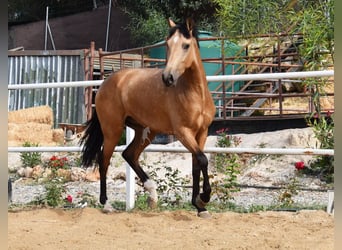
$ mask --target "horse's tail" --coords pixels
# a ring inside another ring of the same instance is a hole
[[[80,144],[82,145],[83,143],[82,153],[82,157],[81,161],[84,167],[85,166],[90,166],[96,158],[97,162],[100,158],[99,157],[99,153],[101,153],[103,142],[103,135],[98,117],[96,111],[94,111],[94,112],[91,119],[86,123],[86,129],[84,133],[84,134],[80,140]]]

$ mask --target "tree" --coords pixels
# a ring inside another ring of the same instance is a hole
[[[154,0],[117,0],[116,2],[117,6],[124,10],[129,16],[131,20],[128,28],[131,32],[133,43],[137,46],[142,46],[157,42],[165,38],[166,34],[165,30],[167,30],[167,18],[171,17],[178,22],[182,21],[187,17],[192,17],[199,28],[212,30],[215,25],[213,16],[216,12],[216,5],[210,0],[199,1],[193,0],[166,0],[162,1]]]
[[[288,1],[280,0],[271,1],[267,0],[213,0],[218,7],[216,17],[217,17],[221,32],[228,36],[248,36],[254,34],[259,34],[278,33],[282,32],[289,33],[303,33],[304,39],[301,50],[302,57],[305,61],[307,69],[313,70],[317,70],[318,63],[322,62],[322,51],[328,51],[333,59],[334,47],[334,0],[292,0]]]
[[[288,1],[280,0],[271,1],[265,0],[212,0],[218,5],[217,16],[220,26],[220,28],[225,35],[234,37],[238,36],[245,37],[253,34],[264,33],[301,33],[303,36],[303,40],[299,47],[299,53],[305,70],[313,71],[325,69],[334,64],[334,0],[292,0]],[[334,124],[333,117],[327,113],[327,119],[321,116],[321,96],[324,95],[324,90],[327,82],[325,78],[321,79],[317,78],[313,79],[307,78],[303,84],[312,92],[314,111],[307,119],[308,126],[313,127],[316,137],[321,143],[321,148],[333,148],[334,144],[334,135],[333,137]],[[320,156],[311,165],[311,172],[314,174],[319,173],[329,180],[333,180],[334,164],[334,156]]]
[[[221,32],[228,36],[247,35],[265,33],[272,33],[281,30],[282,23],[286,20],[281,16],[281,11],[285,6],[281,0],[272,1],[266,0],[212,0],[218,5],[216,18],[217,17]]]

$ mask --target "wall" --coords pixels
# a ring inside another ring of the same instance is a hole
[[[54,41],[57,50],[68,50],[89,48],[91,41],[94,41],[96,48],[105,48],[107,23],[108,7],[102,7],[95,10],[62,17],[48,19]],[[23,46],[25,50],[43,50],[45,42],[45,20],[36,22],[11,26],[9,27],[8,44],[8,49],[11,49]],[[125,28],[130,19],[120,10],[112,8],[110,21],[110,26],[108,46],[108,51],[112,51],[130,48],[132,47],[130,40],[129,32]],[[53,49],[50,39],[48,39],[48,49]]]
[[[31,83],[66,82],[73,81],[80,81],[84,80],[84,55],[82,50],[70,50],[66,51],[23,51],[9,52],[8,59],[8,85]],[[69,88],[53,88],[22,90],[12,90],[8,91],[8,110],[10,111],[23,109],[38,106],[47,105],[52,108],[54,117],[54,126],[57,127],[59,123],[74,123],[78,124],[86,121],[85,102],[84,97],[85,91],[85,87]]]

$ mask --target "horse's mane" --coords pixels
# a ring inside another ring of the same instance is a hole
[[[178,30],[186,39],[190,38],[190,34],[187,27],[186,23],[176,23],[176,26],[170,28],[168,38],[169,38]],[[196,40],[199,48],[198,35],[198,31],[195,25],[192,30],[192,35]]]

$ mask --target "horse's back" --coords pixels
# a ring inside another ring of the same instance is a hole
[[[111,98],[121,99],[129,96],[133,96],[139,93],[148,91],[158,88],[158,85],[162,85],[161,74],[161,70],[156,68],[126,68],[113,73],[102,83],[97,93],[98,96],[101,96],[101,99],[106,99]]]
[[[168,103],[167,98],[173,98],[165,92],[170,92],[171,89],[167,89],[162,81],[162,70],[155,68],[141,68],[137,69],[124,69],[116,72],[109,76],[102,84],[97,92],[95,102],[96,106],[100,105],[102,109],[110,109],[117,114],[120,113],[125,117],[130,116],[137,120],[141,120],[143,124],[147,123],[146,119],[150,119],[160,113],[160,109],[163,104]],[[163,110],[168,110],[165,106]]]

